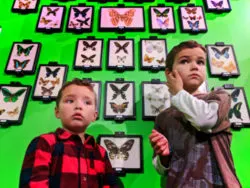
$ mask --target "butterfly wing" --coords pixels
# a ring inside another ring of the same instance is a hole
[[[128,83],[126,84],[120,89],[121,96],[124,100],[128,100],[126,99],[126,95],[124,94],[125,90],[126,92],[130,85],[129,83]]]
[[[128,103],[130,102],[126,102],[122,103],[120,106],[119,104],[119,109],[120,113],[124,113],[125,112],[127,107],[128,107]]]
[[[130,139],[127,141],[121,146],[120,151],[120,155],[121,159],[126,160],[128,159],[129,155],[128,150],[129,152],[132,148],[134,143],[134,139]]]
[[[20,56],[23,52],[24,50],[22,46],[18,44],[17,47],[17,55]]]
[[[240,90],[241,89],[237,88],[231,93],[232,100],[235,102],[237,102],[239,94],[240,94]]]
[[[211,47],[211,48],[214,52],[215,53],[215,57],[218,59],[220,59],[221,54],[220,50],[214,47]]]
[[[106,147],[109,152],[109,155],[110,159],[114,160],[115,159],[115,155],[116,157],[118,153],[118,148],[115,143],[108,139],[104,139],[104,143]]]
[[[110,9],[109,11],[109,15],[111,18],[111,23],[115,26],[117,26],[121,17],[120,15],[116,10]]]
[[[126,14],[122,15],[121,20],[124,21],[125,25],[127,26],[131,25],[131,24],[133,20],[134,12],[135,14],[135,9],[131,9],[126,12],[124,13]]]
[[[111,108],[113,111],[113,112],[118,113],[119,109],[119,107],[116,103],[112,102],[110,102]]]
[[[126,49],[129,44],[129,42],[125,42],[127,43],[124,43],[122,47],[121,47],[126,54],[128,54],[128,53],[127,49]]]
[[[156,15],[156,17],[161,17],[162,13],[158,10],[159,9],[153,8],[153,10]]]
[[[52,73],[53,77],[55,78],[57,75],[60,69],[59,67],[55,69]]]
[[[49,77],[51,75],[52,71],[49,67],[46,67],[46,77]]]
[[[117,49],[115,53],[119,53],[122,48],[122,45],[119,44],[121,43],[115,42],[114,43],[117,48]]]
[[[94,59],[96,55],[95,53],[94,55],[93,55],[88,58],[91,63],[95,62],[94,61],[93,57]]]
[[[0,115],[1,115],[7,110],[4,109],[0,109]]]
[[[79,17],[81,11],[77,8],[74,7],[73,9],[75,18]]]
[[[24,48],[24,52],[25,56],[28,56],[29,55],[31,50],[32,50],[33,46],[32,44],[31,46],[30,46],[25,49]]]
[[[93,41],[90,45],[91,49],[95,51],[96,50],[95,46],[97,45],[97,41]]]
[[[112,101],[113,100],[122,92],[117,88],[118,87],[113,84],[110,84],[110,88],[114,91],[114,93],[112,97]]]
[[[4,96],[4,101],[7,102],[11,102],[12,100],[12,93],[6,88],[1,88],[3,96]]]
[[[229,52],[228,54],[229,50],[229,47],[225,47],[221,52],[221,56],[222,55],[226,58],[228,59],[229,57]]]
[[[242,102],[238,102],[240,103],[235,104],[233,108],[233,111],[236,118],[243,120],[241,116],[241,112],[240,111],[242,104]]]
[[[84,9],[80,12],[82,16],[82,17],[86,17],[87,13],[90,9],[91,8],[86,8]]]
[[[234,71],[235,69],[236,71],[236,66],[235,65],[231,60],[230,63],[227,65],[223,67],[223,69],[230,73]]]

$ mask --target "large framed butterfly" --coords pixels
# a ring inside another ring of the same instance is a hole
[[[165,63],[167,55],[167,43],[166,39],[161,39],[152,36],[152,37],[146,39],[142,38],[140,41],[140,45],[141,53],[140,57],[141,57],[140,65],[142,70],[148,70],[155,71],[164,70],[165,68]]]
[[[38,19],[36,27],[36,31],[38,32],[51,33],[58,32],[62,32],[63,24],[65,13],[66,7],[64,6],[59,6],[56,4],[51,4],[48,6],[43,5],[41,8]]]
[[[69,11],[67,24],[66,31],[70,32],[79,33],[88,32],[92,32],[93,22],[93,17],[94,7],[92,6],[85,6],[80,4],[77,6],[71,6]]]
[[[188,6],[180,6],[178,10],[179,10],[179,15],[181,27],[182,32],[194,34],[203,33],[207,32],[208,29],[207,28],[206,20],[203,8],[202,6],[194,6],[191,4],[186,5]]]
[[[24,85],[19,82],[12,82],[9,84],[0,84],[0,125],[3,126],[18,125],[22,123],[28,100],[31,88],[32,87],[28,85]]]
[[[206,45],[207,51],[208,61],[210,72],[211,75],[215,77],[227,78],[232,77],[237,77],[241,74],[239,68],[234,49],[233,45],[227,44],[222,43],[224,42],[217,42],[214,44],[208,44]]]
[[[101,15],[99,23],[99,31],[144,31],[145,29],[144,9],[145,8],[141,6],[135,7],[129,7],[125,6],[127,7],[101,7],[100,10],[99,15]]]
[[[39,55],[40,55],[41,43],[37,42],[33,42],[30,40],[26,39],[21,42],[14,42],[10,51],[8,61],[6,64],[5,71],[6,74],[13,74],[17,76],[23,76],[29,74],[34,74],[38,59]]]
[[[155,120],[155,118],[160,112],[169,107],[170,107],[170,102],[171,96],[165,83],[166,82],[162,82],[159,80],[152,80],[150,81],[145,81],[141,82],[142,94],[142,116],[143,120]]]
[[[97,140],[97,141],[101,146],[105,148],[108,153],[108,156],[110,160],[113,169],[120,174],[121,170],[124,173],[135,173],[135,172],[139,173],[143,171],[143,167],[142,140],[142,136],[140,135],[126,135],[122,132],[117,133],[117,132],[113,135],[101,135],[103,134],[98,135]]]
[[[41,64],[39,67],[37,76],[35,81],[34,88],[32,95],[32,99],[35,100],[40,100],[45,102],[49,102],[56,99],[57,96],[60,89],[64,83],[65,82],[68,70],[68,65],[60,65],[56,62],[50,62],[47,64]]]
[[[17,13],[25,14],[32,13],[36,13],[38,11],[38,7],[40,2],[40,0],[14,0],[13,3],[12,8],[12,12]]]
[[[122,118],[123,120],[128,119],[135,119],[135,98],[134,100],[135,92],[135,87],[134,82],[130,81],[125,81],[122,79],[118,79],[115,81],[107,81],[105,84],[105,101],[104,118],[106,119],[110,119],[119,120],[119,118]]]
[[[230,2],[229,0],[202,0],[204,1],[205,9],[208,12],[213,12],[218,13],[229,12],[231,11],[231,7]]]
[[[102,69],[103,43],[103,39],[95,39],[95,37],[89,37],[85,39],[78,39],[77,43],[76,44],[75,58],[74,63],[74,69],[77,70],[89,71],[94,70],[100,70]]]
[[[175,19],[174,20],[173,8],[172,6],[160,7],[154,6],[150,6],[149,10],[150,26],[150,31],[153,32],[167,33],[176,32]]]
[[[134,70],[135,67],[134,62],[134,39],[127,39],[124,37],[119,37],[116,39],[108,39],[108,54],[107,59],[108,63],[107,68],[113,70],[119,71],[130,70]]]

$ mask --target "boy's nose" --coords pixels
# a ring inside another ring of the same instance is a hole
[[[192,61],[191,65],[190,63],[191,69],[195,69],[198,70],[198,63],[197,65],[196,61]]]

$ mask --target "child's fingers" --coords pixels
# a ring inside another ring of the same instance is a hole
[[[153,136],[151,139],[151,142],[158,142],[162,137],[162,135],[155,135],[157,136]]]

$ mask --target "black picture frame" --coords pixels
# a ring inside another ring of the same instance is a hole
[[[28,101],[30,93],[31,87],[30,85],[26,85],[22,84],[19,82],[10,82],[10,84],[0,84],[0,126],[7,127],[13,125],[18,125],[22,124]]]
[[[218,13],[229,12],[233,9],[231,9],[230,1],[228,0],[203,0],[204,4],[204,5],[206,12],[211,12]]]
[[[114,120],[118,122],[121,122],[125,120],[135,120],[136,118],[135,94],[135,85],[134,81],[126,81],[122,78],[118,78],[114,81],[106,81],[105,84],[105,96],[104,115],[104,119],[110,120]]]
[[[94,6],[89,6],[85,4],[81,3],[76,6],[70,6],[66,28],[67,33],[68,32],[79,33],[88,32],[92,32],[93,24],[93,20]]]
[[[64,17],[65,17],[66,6],[62,6],[55,3],[51,3],[50,5],[43,5],[40,10],[39,16],[37,22],[36,28],[36,32],[52,33],[61,32],[62,32],[63,28]]]
[[[144,7],[142,6],[126,6],[125,8],[124,4],[118,4],[118,6],[100,7],[99,12],[99,25],[98,27],[99,31],[112,32],[112,31],[120,33],[123,33],[127,31],[145,31],[145,26]],[[121,14],[128,17],[128,19],[124,19],[127,21],[121,20],[120,21]],[[109,19],[106,18],[111,18]]]
[[[40,100],[44,102],[52,102],[50,101],[56,100],[58,93],[60,89],[66,80],[68,69],[68,65],[63,65],[56,62],[50,62],[47,64],[40,64],[34,85],[34,87],[32,95],[32,99],[35,100]]]
[[[142,70],[147,70],[156,71],[165,70],[165,63],[168,52],[167,47],[167,39],[159,38],[155,37],[157,36],[152,36],[149,38],[141,38],[140,43],[140,50],[139,54],[141,54],[140,57],[140,66]]]
[[[176,31],[176,25],[175,21],[174,10],[173,6],[166,6],[162,4],[158,4],[158,6],[150,6],[149,9],[149,14],[150,28],[150,32],[155,32],[164,34],[177,32]]]
[[[101,4],[105,3],[114,2],[118,2],[118,0],[88,0],[88,2],[94,2],[103,3]]]
[[[112,167],[118,176],[125,176],[126,173],[143,173],[144,168],[143,167],[143,155],[142,144],[143,139],[141,135],[125,135],[124,132],[115,132],[115,134],[114,135],[110,135],[100,134],[97,139],[97,141],[101,146],[105,148],[108,154],[109,159],[111,163]],[[117,154],[114,150],[118,149]]]
[[[23,0],[14,0],[13,3],[11,11],[14,13],[27,14],[32,13],[36,13],[38,10],[38,5],[39,7],[40,0],[25,0],[27,1]]]
[[[223,78],[236,77],[240,76],[240,71],[238,63],[236,57],[233,45],[231,44],[225,44],[222,42],[217,42],[214,44],[208,44],[206,45],[207,51],[207,55],[209,68],[211,76]]]
[[[134,43],[134,39],[122,37],[119,37],[115,39],[108,39],[108,46],[107,65],[107,69],[109,69],[119,71],[130,70],[134,70],[135,66],[135,62]]]
[[[42,44],[39,42],[33,42],[32,40],[26,39],[21,42],[13,42],[10,53],[9,54],[8,60],[6,64],[5,71],[6,74],[13,74],[17,76],[21,76],[34,74],[37,64]]]
[[[204,11],[202,6],[196,6],[193,4],[187,4],[187,6],[179,6],[178,12],[179,10],[179,15],[181,30],[184,33],[189,33],[194,34],[203,33],[207,32],[207,25]]]
[[[95,37],[91,36],[90,36],[85,39],[78,39],[76,45],[74,63],[73,68],[76,70],[89,71],[96,70],[100,70],[102,69],[103,49],[103,39],[96,39]]]

